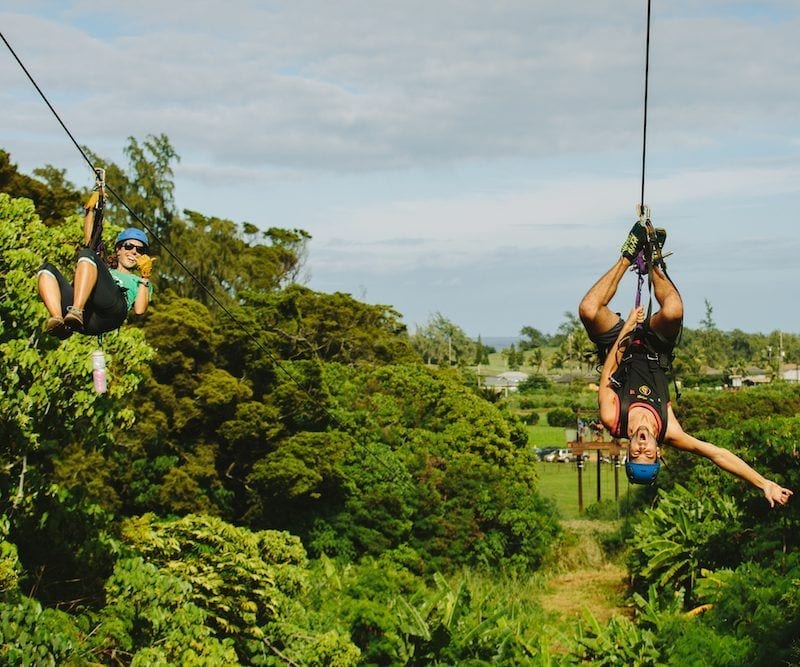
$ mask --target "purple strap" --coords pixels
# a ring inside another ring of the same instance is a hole
[[[641,297],[644,280],[644,276],[648,273],[647,265],[644,256],[644,252],[643,250],[638,253],[633,262],[633,266],[638,274],[637,289],[635,301],[635,307],[638,308],[641,304]],[[641,328],[641,325],[637,325],[637,328]]]

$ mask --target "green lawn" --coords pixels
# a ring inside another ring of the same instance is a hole
[[[537,466],[539,475],[539,488],[542,495],[555,501],[563,519],[573,519],[580,518],[578,498],[578,476],[577,465],[573,463],[538,462]],[[597,501],[597,465],[594,459],[585,463],[582,475],[583,483],[583,510]],[[600,500],[615,500],[614,472],[614,466],[610,464],[601,464],[600,473]],[[624,470],[621,466],[618,470],[619,498],[623,498],[629,489]]]
[[[529,442],[531,447],[537,448],[542,447],[557,447],[561,448],[566,447],[567,440],[564,427],[555,427],[537,424],[537,425],[528,426]]]

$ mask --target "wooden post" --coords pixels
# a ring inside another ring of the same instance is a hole
[[[583,493],[582,476],[584,465],[584,461],[583,456],[585,448],[583,443],[578,436],[578,441],[570,443],[572,452],[576,459],[578,474],[578,499],[579,513],[583,513]]]
[[[597,502],[601,501],[601,475],[602,455],[603,451],[608,451],[614,468],[614,500],[619,501],[619,463],[621,449],[618,438],[612,438],[611,442],[602,440],[602,434],[594,437],[589,441],[584,439],[579,428],[575,441],[570,441],[568,435],[566,444],[571,450],[577,464],[578,476],[578,498],[579,512],[583,513],[583,482],[584,456],[587,451],[597,451]]]
[[[614,479],[615,501],[618,501],[619,497],[619,487],[620,447],[618,439],[614,438],[610,447],[609,450],[614,469]]]
[[[601,502],[601,451],[598,447],[597,452],[597,502]]]

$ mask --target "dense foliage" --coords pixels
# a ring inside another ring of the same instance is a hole
[[[183,263],[166,253],[159,256],[156,299],[146,316],[103,338],[111,378],[107,395],[92,392],[89,355],[98,341],[76,335],[62,344],[41,334],[44,310],[35,293],[35,271],[45,258],[68,270],[81,227],[70,200],[79,194],[52,166],[37,172],[38,179],[18,175],[7,155],[0,165],[0,189],[29,199],[0,195],[0,656],[2,664],[329,665],[796,664],[800,659],[800,516],[797,501],[773,511],[757,492],[703,460],[669,450],[658,488],[633,493],[621,532],[608,537],[608,544],[627,542],[633,615],[601,623],[589,614],[576,628],[555,628],[537,600],[543,582],[539,570],[562,535],[553,506],[540,496],[525,425],[498,396],[486,401],[462,366],[469,357],[482,364],[485,352],[440,316],[410,338],[392,307],[362,304],[347,294],[319,294],[297,283],[308,236],[300,230],[268,229],[172,209],[171,161],[178,158],[164,136],[128,144],[129,170],[105,163],[109,176]],[[800,492],[800,388],[785,383],[733,392],[685,391],[674,407],[688,431],[734,451],[766,476]],[[546,412],[550,423],[574,422],[575,410],[592,408],[597,396],[578,382],[566,387],[538,374],[515,400],[528,411]],[[546,344],[560,345],[565,360],[584,349],[571,317],[554,338],[527,327],[526,355]],[[701,343],[728,349],[715,334],[710,309],[700,338],[686,337],[690,350]],[[121,209],[110,208],[106,235],[129,223]],[[736,334],[738,352],[770,340]],[[791,356],[795,340],[788,334],[779,342]]]
[[[615,664],[607,652],[612,644],[622,647],[643,664],[765,665],[770,664],[796,664],[800,651],[798,606],[800,602],[800,510],[795,497],[787,506],[771,509],[761,494],[705,460],[668,450],[656,497],[645,494],[652,503],[631,528],[629,564],[636,588],[649,598],[636,594],[640,609],[636,623],[621,621],[601,632],[589,622],[583,642],[586,656],[601,664]],[[769,478],[796,491],[800,488],[799,442],[800,418],[795,414],[800,388],[786,383],[731,393],[709,392],[687,392],[679,403],[682,419],[698,428],[697,435],[733,451]],[[691,609],[709,610],[699,616],[685,613]]]
[[[40,332],[45,312],[35,293],[36,268],[46,259],[69,270],[82,221],[76,215],[44,226],[29,201],[0,195],[2,270],[2,412],[0,416],[3,524],[1,550],[3,659],[13,663],[35,654],[43,661],[120,661],[133,664],[356,664],[361,654],[381,653],[390,633],[401,632],[403,655],[434,655],[449,644],[424,639],[440,625],[431,595],[446,583],[441,575],[465,566],[523,572],[537,569],[558,531],[554,508],[537,494],[535,469],[523,424],[479,396],[455,373],[423,366],[396,314],[389,307],[365,305],[344,294],[319,294],[290,281],[301,260],[303,233],[272,230],[259,241],[248,228],[188,213],[185,221],[169,210],[168,187],[158,210],[159,232],[189,252],[190,270],[208,281],[214,302],[182,287],[168,260],[161,261],[155,300],[146,316],[103,338],[109,369],[109,393],[100,396],[91,390],[89,356],[98,341],[77,335],[60,344]],[[309,591],[308,555],[360,569],[380,557],[410,583],[401,591],[374,591],[377,608],[387,610],[388,596],[404,595],[402,627],[362,633],[366,616],[326,622],[303,603]],[[108,216],[105,235],[113,238],[118,218]],[[469,599],[463,586],[457,596],[462,609]],[[452,653],[482,651],[469,643]],[[170,151],[156,140],[149,149]]]

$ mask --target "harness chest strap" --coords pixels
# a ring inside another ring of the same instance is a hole
[[[656,420],[658,430],[657,441],[662,442],[666,434],[668,414],[669,396],[666,378],[662,373],[658,361],[647,356],[632,355],[624,360],[617,373],[612,376],[611,381],[618,399],[617,404],[617,417],[615,427],[612,433],[615,437],[627,438],[628,418],[631,408],[640,407],[649,410]]]

